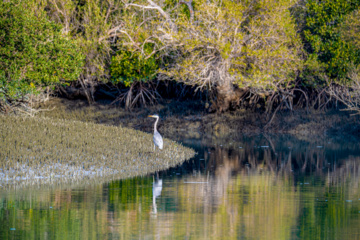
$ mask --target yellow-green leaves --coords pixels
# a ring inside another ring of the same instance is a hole
[[[157,62],[154,56],[147,58],[143,56],[137,52],[133,52],[126,50],[121,50],[123,51],[118,51],[117,55],[112,58],[111,66],[112,82],[116,84],[120,82],[124,84],[126,87],[130,87],[133,82],[139,81],[146,82],[154,78],[157,71],[159,67]]]
[[[360,62],[359,51],[357,52],[353,42],[347,38],[352,35],[352,31],[356,29],[356,26],[351,24],[348,20],[356,22],[358,22],[358,17],[352,18],[351,15],[354,10],[360,6],[360,2],[357,0],[340,0],[336,1],[328,0],[321,1],[309,0],[306,5],[306,26],[304,32],[304,36],[307,43],[306,50],[311,54],[316,54],[318,60],[324,64],[327,75],[340,83],[344,80],[352,65]],[[346,29],[353,29],[349,31]]]
[[[164,72],[178,80],[190,85],[197,85],[201,87],[210,87],[214,85],[221,85],[226,83],[237,84],[242,87],[251,87],[265,89],[273,89],[285,86],[287,82],[294,80],[296,71],[302,69],[301,51],[302,47],[300,39],[296,31],[296,25],[290,14],[290,8],[294,2],[287,0],[277,1],[237,2],[226,0],[222,1],[214,1],[210,3],[203,1],[197,2],[195,9],[195,23],[191,24],[184,20],[186,16],[182,18],[181,14],[176,23],[180,28],[175,38],[179,47],[176,62]]]
[[[340,24],[339,29],[341,36],[342,40],[349,43],[358,51],[360,50],[360,8],[344,17],[344,20],[342,24]],[[360,62],[360,60],[357,61]]]
[[[28,93],[34,93],[37,87],[51,86],[64,81],[72,81],[77,79],[82,69],[84,57],[78,50],[77,42],[71,39],[65,34],[61,32],[61,26],[47,19],[44,12],[40,13],[37,8],[33,11],[29,11],[30,1],[20,2],[13,1],[9,2],[0,2],[0,98],[16,100],[23,97]]]

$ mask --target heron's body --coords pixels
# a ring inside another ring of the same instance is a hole
[[[151,117],[156,118],[156,120],[154,126],[154,134],[153,138],[154,144],[154,152],[156,147],[156,145],[159,149],[163,149],[163,141],[162,137],[159,132],[158,133],[156,126],[157,128],[158,119],[159,121],[159,116],[157,115],[150,115],[147,117]]]
[[[158,149],[163,149],[163,141],[162,137],[158,131],[155,131],[154,134],[153,139],[155,147],[156,146],[160,148]]]

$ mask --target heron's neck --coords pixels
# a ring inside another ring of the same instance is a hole
[[[154,133],[157,132],[157,127],[156,129],[159,118],[156,118],[156,120],[154,126]]]

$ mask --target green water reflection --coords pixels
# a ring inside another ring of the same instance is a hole
[[[255,137],[225,144],[186,141],[200,153],[195,158],[178,167],[152,175],[102,184],[87,185],[83,187],[60,187],[45,189],[23,189],[0,192],[0,239],[360,239],[360,156],[357,143],[342,143],[338,141],[326,139],[321,142],[311,143],[284,137],[276,140],[263,137]]]

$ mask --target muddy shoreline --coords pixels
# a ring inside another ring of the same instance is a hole
[[[301,139],[309,139],[330,136],[360,138],[360,131],[359,116],[351,116],[350,112],[331,109],[326,111],[297,109],[293,111],[279,111],[275,116],[268,128],[264,128],[268,122],[271,116],[267,116],[260,110],[255,111],[241,109],[221,114],[215,113],[208,113],[200,103],[195,101],[175,101],[169,100],[162,104],[133,109],[132,111],[127,111],[123,108],[115,105],[111,105],[109,101],[100,101],[90,106],[83,100],[70,100],[62,98],[53,98],[44,104],[40,105],[40,109],[49,109],[49,111],[40,112],[40,116],[62,119],[77,120],[96,123],[126,127],[147,132],[153,132],[153,121],[146,116],[149,114],[158,113],[161,118],[158,128],[159,132],[166,137],[175,140],[183,138],[226,138],[238,135],[279,134],[290,134]]]

